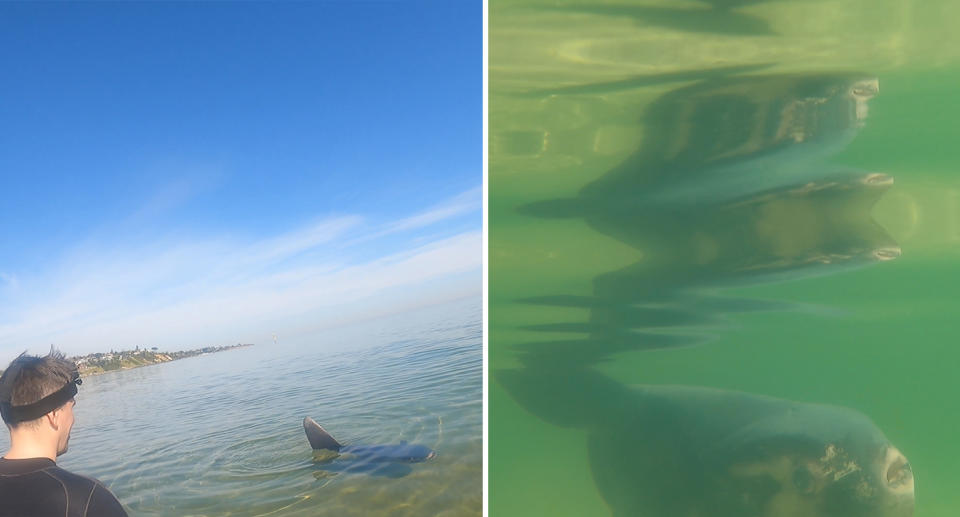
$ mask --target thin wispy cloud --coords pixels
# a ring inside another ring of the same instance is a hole
[[[248,239],[226,234],[134,244],[106,241],[88,242],[61,257],[57,266],[44,271],[28,271],[24,278],[11,272],[0,273],[0,285],[15,286],[1,295],[7,309],[0,311],[0,353],[11,357],[26,348],[41,350],[53,342],[70,354],[139,345],[174,347],[251,340],[270,333],[335,325],[340,318],[357,317],[343,307],[362,307],[365,300],[373,302],[393,292],[420,303],[446,291],[436,286],[459,281],[461,290],[480,292],[481,253],[480,223],[446,224],[480,210],[479,189],[473,189],[423,212],[392,221],[369,221],[359,214],[308,222],[280,233]],[[352,253],[360,245],[364,253]]]
[[[377,239],[392,234],[423,228],[444,220],[481,210],[482,204],[482,190],[478,187],[469,190],[416,214],[402,218],[384,225],[378,230],[357,236],[349,244],[356,244]]]
[[[399,220],[389,225],[387,231],[392,232],[402,231],[426,226],[445,219],[480,209],[481,205],[481,188],[476,188],[463,193],[429,210],[419,214]]]

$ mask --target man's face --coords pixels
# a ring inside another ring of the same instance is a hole
[[[74,420],[73,408],[75,404],[75,399],[72,399],[60,408],[58,437],[57,456],[64,454],[68,449],[68,444]]]

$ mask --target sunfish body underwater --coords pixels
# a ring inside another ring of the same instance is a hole
[[[365,473],[372,475],[397,478],[409,474],[412,470],[408,464],[426,461],[436,456],[436,452],[427,446],[405,443],[386,445],[342,445],[309,416],[303,419],[303,426],[309,442],[314,451],[314,461],[323,464],[326,472]]]
[[[914,510],[914,476],[908,460],[867,416],[851,408],[805,403],[734,391],[687,386],[626,386],[590,373],[503,372],[497,377],[519,403],[550,423],[586,430],[591,469],[597,488],[616,517],[911,517]]]
[[[632,422],[591,433],[589,448],[599,487],[608,489],[607,497],[635,510],[622,515],[669,517],[910,517],[914,508],[914,476],[906,458],[865,415],[848,408],[816,404],[807,404],[744,393],[684,386],[649,386],[636,388],[640,408]],[[627,474],[632,482],[605,478]]]

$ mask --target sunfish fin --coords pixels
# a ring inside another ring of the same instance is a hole
[[[309,417],[305,417],[303,421],[304,429],[311,447],[315,450],[327,449],[332,450],[338,450],[343,446],[319,425],[319,424]]]

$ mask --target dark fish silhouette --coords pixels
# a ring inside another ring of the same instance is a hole
[[[546,294],[519,301],[530,304],[588,309],[587,320],[544,323],[523,328],[537,332],[581,334],[567,339],[513,345],[520,368],[494,371],[495,380],[526,410],[552,425],[583,430],[587,435],[591,468],[598,491],[616,517],[911,517],[914,506],[914,476],[906,458],[865,415],[853,409],[694,386],[628,386],[600,374],[592,367],[618,353],[705,343],[729,312],[783,309],[783,302],[722,298],[722,289],[836,273],[899,257],[900,247],[870,216],[870,209],[894,181],[889,175],[835,166],[827,160],[851,141],[867,116],[866,101],[879,91],[875,78],[849,74],[716,77],[672,91],[654,102],[644,115],[649,126],[637,151],[605,175],[582,188],[575,198],[544,201],[522,207],[520,212],[536,217],[582,218],[592,229],[643,252],[641,261],[594,277],[590,295]]]
[[[859,74],[706,77],[701,82],[673,90],[654,102],[643,116],[651,128],[635,153],[602,177],[583,187],[575,198],[540,201],[519,208],[523,214],[547,218],[583,218],[594,230],[644,252],[641,262],[595,276],[593,296],[544,295],[520,301],[531,304],[589,308],[590,321],[539,324],[526,330],[587,334],[587,338],[517,345],[520,353],[565,352],[568,360],[590,365],[618,352],[701,344],[724,322],[726,313],[786,308],[786,303],[722,299],[719,289],[831,274],[897,258],[901,254],[898,244],[872,219],[871,208],[894,183],[889,175],[830,164],[828,159],[852,140],[867,119],[867,101],[879,91],[877,79]]]
[[[586,369],[529,366],[522,370],[500,370],[496,379],[528,410],[554,425],[586,429],[592,472],[598,488],[617,517],[910,517],[914,507],[914,478],[907,459],[864,414],[845,407],[803,403],[740,392],[688,386],[625,386]]]
[[[435,457],[437,453],[428,447],[404,442],[391,445],[342,445],[309,416],[303,419],[303,426],[309,442],[314,451],[314,460],[324,465],[324,470],[330,472],[362,472],[377,476],[394,477],[401,477],[413,471],[408,464],[425,461]]]

